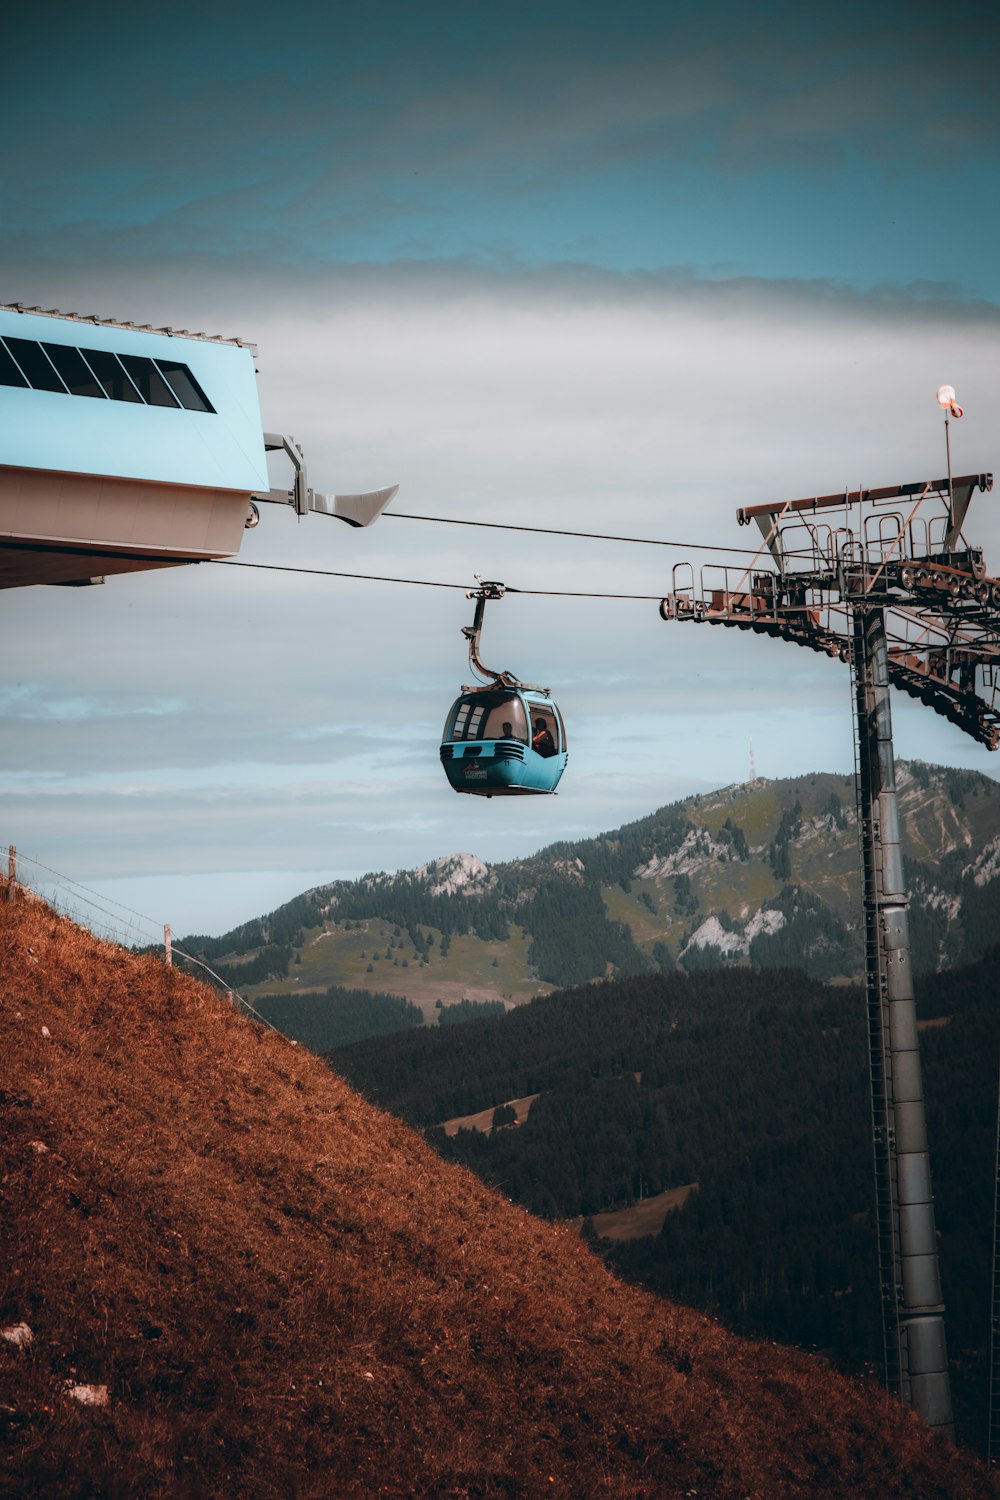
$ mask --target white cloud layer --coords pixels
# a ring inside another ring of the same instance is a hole
[[[520,589],[647,595],[631,602],[512,595],[487,609],[484,660],[554,688],[570,726],[570,765],[558,798],[483,801],[451,794],[436,762],[440,724],[468,669],[460,627],[472,617],[461,588],[443,590],[207,566],[118,579],[97,590],[12,590],[0,596],[0,628],[12,646],[0,667],[0,839],[86,882],[138,879],[149,914],[180,929],[219,930],[233,921],[230,871],[263,872],[244,917],[287,897],[287,872],[335,875],[411,866],[459,849],[507,859],[558,838],[596,833],[689,792],[746,778],[751,732],[761,775],[851,768],[847,669],[773,641],[659,620],[657,605],[677,564],[698,566],[712,554],[383,519],[365,533],[270,507],[245,541],[241,560],[471,585],[474,571]],[[296,288],[252,276],[155,286],[140,278],[68,277],[45,305],[87,299],[105,313],[241,334],[258,342],[264,427],[292,432],[305,446],[315,487],[344,492],[400,480],[396,511],[748,548],[757,536],[735,526],[736,505],[939,476],[945,459],[935,388],[952,382],[968,415],[953,431],[956,472],[990,470],[998,415],[997,311],[901,290],[861,296],[840,289],[704,283],[680,276],[530,275],[441,268],[314,274]],[[988,755],[927,711],[904,703],[896,708],[898,753],[993,769]],[[1000,572],[995,493],[978,499],[968,530]]]

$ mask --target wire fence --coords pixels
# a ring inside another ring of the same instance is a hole
[[[168,965],[180,958],[185,967],[205,972],[229,1002],[272,1030],[278,1031],[247,999],[201,959],[179,947],[173,940],[171,925],[162,923],[78,882],[38,860],[25,855],[14,846],[0,845],[0,872],[6,863],[7,874],[6,883],[0,873],[0,889],[5,883],[10,891],[18,887],[31,891],[56,912],[93,932],[96,936],[134,951],[161,950]]]
[[[164,948],[166,925],[76,881],[12,846],[0,845],[0,864],[6,863],[8,879],[33,891],[56,911],[90,930],[100,937],[132,949]]]

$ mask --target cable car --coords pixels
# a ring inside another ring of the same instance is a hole
[[[441,762],[453,790],[487,797],[554,793],[567,763],[566,736],[562,716],[548,689],[522,683],[509,672],[494,672],[484,666],[479,657],[479,643],[486,600],[503,598],[504,584],[483,581],[477,576],[480,587],[466,596],[477,600],[474,624],[461,628],[469,643],[470,664],[477,673],[490,680],[481,685],[464,686],[446,719],[440,751]]]

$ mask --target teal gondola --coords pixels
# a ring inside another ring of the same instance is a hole
[[[475,623],[462,629],[469,642],[470,662],[475,670],[490,681],[480,686],[465,686],[447,715],[440,751],[441,761],[451,787],[457,792],[489,797],[554,793],[567,764],[566,736],[562,716],[548,689],[522,683],[509,672],[493,672],[483,666],[478,653],[485,601],[504,597],[504,584],[484,583],[477,577],[480,587],[467,596],[477,600]]]

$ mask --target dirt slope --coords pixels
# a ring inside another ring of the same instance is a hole
[[[0,1190],[3,1233],[0,1329],[30,1328],[31,1343],[0,1338],[0,1493],[37,1497],[249,1497],[460,1496],[669,1497],[980,1497],[994,1494],[990,1477],[872,1389],[838,1379],[803,1356],[734,1339],[708,1320],[616,1283],[571,1234],[542,1224],[433,1155],[413,1132],[364,1103],[320,1062],[234,1014],[194,981],[95,940],[38,904],[0,894]],[[83,1405],[69,1386],[107,1387],[108,1405]]]

